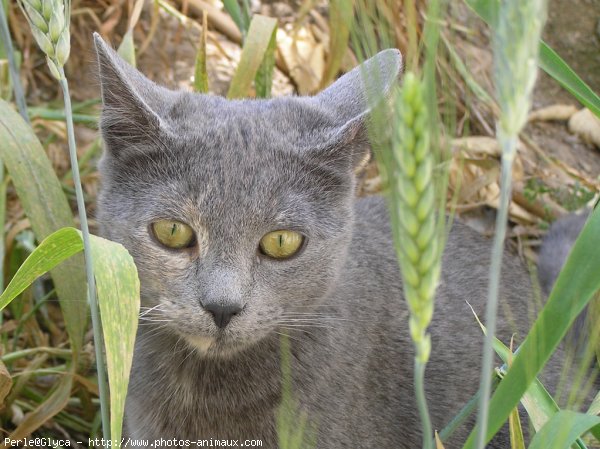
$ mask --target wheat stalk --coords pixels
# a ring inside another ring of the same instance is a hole
[[[427,330],[433,315],[435,293],[440,274],[440,243],[438,239],[435,194],[435,187],[432,177],[434,158],[430,150],[428,113],[421,81],[413,73],[408,72],[405,76],[402,90],[397,93],[395,106],[396,128],[393,143],[394,175],[392,179],[393,196],[398,204],[392,209],[398,226],[394,227],[394,234],[403,280],[403,288],[410,312],[409,323],[410,334],[415,346],[415,391],[423,428],[423,448],[430,448],[432,443],[432,430],[424,392],[424,371],[431,352],[431,340]]]
[[[70,33],[69,29],[71,5],[70,0],[17,0],[29,23],[33,35],[40,48],[46,55],[46,59],[52,75],[59,81],[63,92],[69,151],[84,246],[84,252],[88,290],[88,299],[91,311],[98,380],[100,394],[103,436],[107,441],[110,437],[110,424],[108,400],[108,390],[103,351],[102,329],[96,295],[96,290],[90,241],[90,237],[80,176],[74,132],[72,109],[68,84],[64,69],[70,53]]]
[[[46,55],[46,59],[52,75],[58,80],[64,79],[64,75],[60,69],[63,68],[70,54],[70,34],[69,30],[70,14],[70,0],[18,0],[18,3],[22,10],[28,21],[33,35],[38,45]]]
[[[512,167],[516,154],[518,135],[525,123],[531,104],[531,96],[536,79],[539,42],[547,8],[545,0],[507,0],[500,3],[499,15],[493,41],[494,59],[494,76],[500,110],[500,116],[497,126],[497,135],[502,151],[501,193],[492,252],[488,290],[488,301],[486,311],[486,322],[487,332],[484,345],[480,386],[480,400],[478,418],[477,448],[483,449],[485,444],[489,411],[488,407],[491,388],[493,361],[493,340],[495,336],[498,295],[503,252],[511,193]]]

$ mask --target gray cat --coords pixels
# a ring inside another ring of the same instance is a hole
[[[590,210],[585,210],[578,213],[572,213],[564,216],[553,223],[545,237],[539,253],[538,268],[538,279],[543,293],[548,297],[559,275],[574,244],[582,230],[590,214]],[[588,344],[590,339],[589,326],[586,320],[587,308],[578,316],[567,337],[567,342],[579,355],[583,355],[588,348]]]
[[[276,411],[281,399],[280,334],[289,335],[294,395],[317,429],[317,448],[415,448],[421,445],[421,431],[413,394],[413,348],[408,332],[408,317],[385,202],[381,197],[355,198],[354,170],[369,150],[365,131],[369,110],[360,68],[353,70],[317,96],[231,101],[214,96],[170,91],[153,83],[126,64],[96,35],[103,103],[101,130],[107,147],[100,166],[102,184],[97,213],[105,236],[126,246],[136,261],[141,282],[143,306],[126,408],[126,435],[137,439],[196,439],[263,440],[263,447],[277,448]],[[431,333],[433,348],[426,381],[434,429],[441,429],[477,390],[483,336],[466,302],[483,318],[486,297],[490,241],[460,223],[455,223],[448,240]],[[529,275],[517,257],[506,255],[497,335],[505,342],[517,331],[516,342],[521,342],[531,322]],[[397,50],[386,50],[367,62],[367,72],[377,72],[385,93],[397,82],[401,69],[401,56]],[[457,447],[473,424],[472,420],[447,443],[447,448]],[[505,436],[499,435],[490,447],[508,447]]]
[[[540,251],[538,265],[538,276],[541,287],[545,295],[549,295],[560,272],[576,240],[583,228],[589,216],[589,211],[586,210],[580,213],[573,213],[562,217],[552,224],[548,232],[544,238]]]

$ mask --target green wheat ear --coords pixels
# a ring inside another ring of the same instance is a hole
[[[52,74],[57,80],[61,80],[64,76],[62,70],[69,56],[70,50],[70,34],[68,25],[70,20],[70,0],[18,0],[18,3],[27,19],[29,23],[34,37],[39,46],[46,55],[46,59],[49,67]]]
[[[409,323],[411,336],[417,351],[416,358],[421,363],[427,363],[431,349],[431,342],[427,330],[433,314],[435,292],[440,274],[440,254],[438,240],[435,195],[435,188],[432,176],[434,162],[429,143],[427,110],[421,81],[411,72],[405,75],[402,89],[396,94],[396,132],[394,136],[393,149],[396,176],[392,180],[395,195],[400,204],[394,210],[400,229],[395,233],[397,250],[404,283],[404,292],[410,311]]]

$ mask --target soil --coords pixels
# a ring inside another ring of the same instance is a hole
[[[574,70],[595,92],[600,92],[600,0],[550,0],[548,7],[548,18],[544,33],[543,38]],[[567,103],[576,104],[576,100],[550,77],[544,73],[540,77],[536,91],[534,108],[556,103]]]

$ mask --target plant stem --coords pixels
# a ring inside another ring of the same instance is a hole
[[[498,137],[502,150],[502,165],[500,202],[496,219],[496,227],[492,250],[492,257],[490,267],[486,313],[486,324],[487,331],[484,343],[480,387],[480,396],[478,418],[477,448],[481,449],[485,447],[489,411],[488,408],[491,389],[494,351],[493,344],[496,331],[496,320],[499,286],[505,238],[507,226],[508,210],[511,195],[512,167],[516,154],[517,135],[506,135],[499,126],[498,131]]]
[[[105,440],[110,440],[110,425],[108,397],[108,385],[106,379],[106,375],[103,352],[103,343],[101,323],[96,295],[96,290],[90,242],[90,235],[88,226],[82,187],[80,179],[72,115],[72,110],[68,85],[63,67],[58,68],[61,76],[60,84],[63,91],[67,128],[69,151],[81,228],[83,240],[88,290],[88,299],[91,311],[99,390],[101,409],[103,433]]]
[[[3,356],[0,359],[3,363],[8,364],[20,359],[41,353],[45,353],[54,356],[65,359],[72,359],[72,352],[71,350],[55,348],[51,347],[36,347],[34,348],[26,349],[10,353]]]
[[[417,358],[415,358],[414,370],[415,376],[414,383],[416,400],[422,426],[423,436],[422,434],[423,444],[423,449],[432,449],[432,426],[428,409],[424,387],[424,383],[425,363],[419,362]]]

